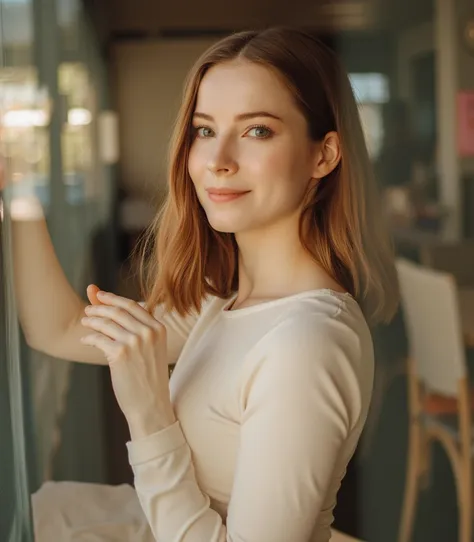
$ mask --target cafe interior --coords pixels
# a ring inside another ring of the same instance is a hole
[[[151,0],[0,0],[0,156],[10,198],[35,194],[47,210],[48,228],[65,275],[82,298],[90,282],[134,300],[141,299],[134,251],[165,196],[168,145],[186,74],[199,55],[221,37],[239,30],[285,24],[309,30],[337,52],[347,70],[357,100],[363,128],[395,254],[401,297],[400,308],[392,322],[374,327],[375,375],[371,407],[363,434],[339,491],[331,540],[338,542],[469,542],[473,541],[474,381],[474,5],[471,0],[292,0],[241,0],[236,3]],[[138,507],[119,511],[134,483],[126,452],[127,426],[113,395],[108,368],[58,360],[27,346],[18,320],[14,290],[11,231],[0,194],[0,541],[5,542],[153,541]],[[68,527],[60,526],[59,509],[67,510]],[[89,511],[104,508],[101,521]]]

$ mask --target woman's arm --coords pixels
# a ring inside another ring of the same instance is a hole
[[[82,344],[80,339],[88,334],[89,330],[81,324],[81,320],[85,315],[84,310],[87,305],[75,291],[69,282],[58,260],[49,233],[40,202],[35,198],[13,200],[10,207],[10,215],[12,219],[13,261],[14,269],[15,293],[20,322],[27,342],[30,347],[60,359],[95,364],[107,364],[105,357],[101,351]],[[183,317],[173,313],[166,313],[159,306],[154,315],[165,325],[168,333],[168,342],[169,364],[175,362],[197,318],[197,314]]]
[[[10,206],[15,295],[20,322],[28,345],[35,349],[56,357],[89,363],[102,364],[106,363],[102,353],[94,351],[81,344],[80,338],[86,332],[79,324],[86,304],[73,289],[66,277],[57,257],[50,237],[40,201],[34,197],[13,199]]]
[[[266,355],[256,361],[245,403],[236,471],[226,523],[210,506],[209,497],[202,492],[196,481],[191,453],[178,422],[151,436],[129,443],[129,458],[135,474],[135,486],[142,506],[156,539],[180,542],[242,542],[308,542],[319,519],[319,537],[329,540],[331,516],[328,510],[323,520],[322,514],[331,484],[338,484],[335,467],[346,441],[354,448],[361,430],[368,400],[362,391],[370,388],[370,382],[360,383],[364,379],[371,380],[371,359],[367,360],[367,370],[362,369],[360,342],[355,332],[337,320],[322,323],[306,316],[294,325],[276,330]],[[352,450],[347,451],[342,463],[348,461]]]

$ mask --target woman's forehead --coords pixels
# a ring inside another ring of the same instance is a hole
[[[271,68],[244,60],[234,60],[215,65],[206,73],[199,87],[195,111],[214,116],[221,114],[228,115],[237,115],[253,111],[264,111],[268,110],[281,111],[290,108],[294,108],[292,96],[282,79]]]

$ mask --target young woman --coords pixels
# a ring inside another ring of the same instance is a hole
[[[397,304],[397,282],[389,244],[380,221],[374,181],[350,84],[335,55],[311,35],[289,28],[234,34],[213,46],[197,62],[188,80],[171,147],[169,194],[164,210],[150,231],[152,257],[147,256],[145,302],[140,304],[90,286],[87,291],[91,305],[85,308],[66,282],[52,256],[44,263],[50,285],[40,295],[19,278],[20,288],[29,289],[39,307],[40,296],[55,291],[57,314],[53,323],[40,323],[25,295],[20,295],[20,316],[31,345],[62,358],[109,364],[117,399],[132,432],[128,450],[138,496],[156,540],[182,542],[328,542],[337,491],[363,428],[371,396],[374,359],[368,323],[391,319]],[[168,364],[177,362],[172,378],[168,380]]]

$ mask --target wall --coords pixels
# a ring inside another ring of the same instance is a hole
[[[166,175],[168,144],[181,99],[184,81],[188,71],[198,56],[213,43],[213,39],[194,39],[190,40],[169,40],[119,43],[114,46],[112,67],[113,73],[115,98],[120,120],[120,138],[121,154],[120,173],[122,185],[133,194],[153,197],[162,191],[166,185]]]
[[[411,85],[410,74],[410,63],[415,56],[435,50],[436,46],[435,42],[433,22],[429,21],[408,29],[402,33],[397,41],[396,51],[397,73],[397,77],[398,83],[397,90],[399,97],[405,99],[410,102],[413,90]]]

